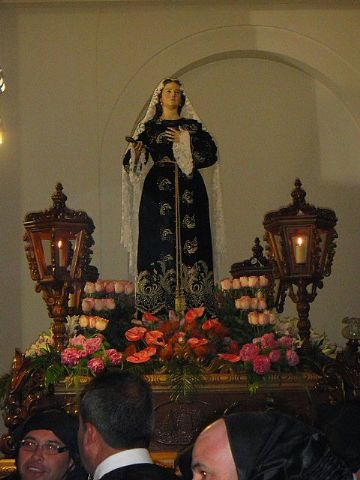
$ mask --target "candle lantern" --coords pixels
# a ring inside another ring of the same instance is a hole
[[[281,291],[278,297],[277,310],[282,311],[285,298],[287,293],[296,304],[299,317],[298,327],[304,350],[309,348],[310,327],[309,314],[310,304],[315,298],[317,294],[317,289],[323,287],[323,278],[330,275],[336,246],[335,240],[337,236],[335,229],[337,220],[334,210],[316,207],[305,202],[306,193],[302,188],[301,182],[298,178],[295,182],[295,188],[292,193],[293,202],[289,206],[270,212],[265,215],[263,224],[266,230],[265,239],[268,244],[269,256],[275,259],[277,267],[275,270],[275,274],[281,286]]]
[[[80,306],[81,293],[86,281],[96,281],[98,274],[96,267],[90,265],[92,251],[91,247],[94,243],[92,236],[95,227],[92,220],[85,212],[72,210],[66,207],[67,196],[63,193],[63,186],[59,182],[52,197],[53,205],[50,209],[40,212],[34,212],[26,215],[24,223],[26,232],[24,236],[25,248],[31,277],[36,283],[35,291],[41,292],[48,309],[49,316],[53,319],[53,331],[55,345],[58,351],[63,348],[66,338],[66,315],[78,313]]]

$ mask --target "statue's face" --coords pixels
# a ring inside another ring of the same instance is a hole
[[[171,109],[177,109],[181,102],[181,93],[180,86],[175,82],[170,82],[165,85],[162,91],[160,99],[163,108]]]

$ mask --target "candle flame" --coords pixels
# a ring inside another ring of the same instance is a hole
[[[302,237],[298,237],[296,243],[296,245],[301,246],[302,246],[302,245],[304,241]]]
[[[63,245],[63,244],[62,240],[59,240],[57,244],[58,248],[61,249]]]

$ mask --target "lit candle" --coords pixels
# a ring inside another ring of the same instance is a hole
[[[295,249],[295,262],[298,263],[305,263],[306,261],[306,250],[304,242],[304,240],[302,237],[298,237],[296,240]]]
[[[65,267],[65,254],[63,242],[62,240],[59,240],[57,244],[57,245],[59,249],[59,266],[61,267]]]

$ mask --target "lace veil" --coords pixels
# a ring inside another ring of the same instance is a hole
[[[130,142],[126,148],[125,155],[130,151],[129,171],[122,167],[122,207],[121,242],[129,255],[129,274],[136,278],[138,231],[138,217],[141,194],[145,177],[153,164],[150,154],[147,162],[144,153],[140,154],[140,158],[136,164],[133,146]],[[210,213],[213,248],[213,257],[215,278],[219,273],[221,262],[221,257],[225,251],[225,234],[222,195],[219,159],[214,166],[209,167],[212,171],[212,197],[210,201]],[[161,81],[152,94],[146,113],[133,132],[132,137],[136,140],[145,129],[145,124],[154,117],[161,92],[164,87],[165,80],[171,80],[180,83],[180,88],[185,97],[185,102],[180,114],[182,118],[197,120],[201,124],[203,129],[207,130],[195,111],[182,86],[178,79],[167,78]],[[187,163],[187,157],[191,156],[189,142],[182,145],[174,144],[173,149],[175,158],[181,169],[186,173],[186,165],[183,169],[181,164]]]

